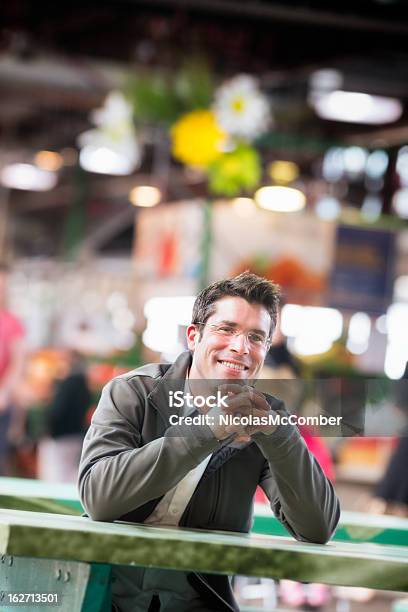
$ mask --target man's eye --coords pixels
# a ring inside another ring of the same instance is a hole
[[[218,329],[218,331],[224,334],[232,335],[235,331],[233,327],[227,326],[219,326]]]
[[[264,336],[260,335],[262,334],[253,333],[249,333],[248,336],[249,340],[254,343],[257,344],[262,344],[265,340]]]

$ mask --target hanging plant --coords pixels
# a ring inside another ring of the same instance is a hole
[[[222,128],[232,136],[252,141],[268,129],[271,121],[271,115],[268,100],[258,87],[257,80],[251,76],[245,75],[239,75],[234,78],[227,81],[216,90],[213,107],[217,119]]]
[[[242,190],[247,191],[253,190],[259,183],[262,174],[260,157],[257,151],[252,147],[241,143],[236,149],[221,156],[210,165],[208,169],[209,187],[214,194],[232,197],[238,195]]]
[[[173,126],[171,130],[172,148],[173,156],[178,160],[190,166],[206,167],[222,155],[222,149],[225,144],[227,137],[218,124],[213,112],[209,110],[197,110],[182,116]]]

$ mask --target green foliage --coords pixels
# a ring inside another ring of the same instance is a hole
[[[243,190],[253,190],[258,184],[261,178],[261,163],[259,155],[255,149],[248,145],[240,144],[234,150],[223,155],[209,166],[208,174],[209,178],[209,188],[214,194],[232,197],[236,196]]]
[[[181,111],[180,103],[176,95],[173,84],[168,76],[155,72],[157,73],[142,73],[132,76],[129,80],[125,88],[125,92],[128,99],[133,106],[135,120],[140,122],[155,123],[171,123],[176,120]]]
[[[174,83],[175,91],[182,105],[184,112],[202,108],[208,108],[211,104],[215,87],[213,78],[206,60],[196,58],[185,63],[176,77]]]
[[[211,103],[214,89],[214,85],[211,73],[207,64],[203,59],[194,58],[183,65],[176,74],[162,71],[141,71],[136,74],[131,75],[125,87],[125,94],[133,107],[135,120],[139,122],[172,124],[183,113],[199,108],[207,108]]]

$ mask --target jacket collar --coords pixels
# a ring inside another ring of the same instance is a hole
[[[175,361],[158,380],[148,395],[148,399],[160,413],[168,425],[168,421],[170,414],[170,410],[168,405],[169,399],[169,390],[175,392],[179,390],[184,391],[186,377],[192,362],[192,351],[185,351],[179,355]],[[171,413],[178,413],[178,408],[172,408]]]

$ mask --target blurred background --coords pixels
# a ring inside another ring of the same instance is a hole
[[[381,416],[376,428],[355,431],[366,436],[329,436],[317,442],[316,432],[303,432],[336,483],[344,508],[408,515],[408,485],[404,474],[407,456],[404,414],[408,401],[404,386],[395,394],[395,381],[405,380],[408,355],[408,27],[403,0],[367,0],[360,2],[285,1],[173,0],[83,2],[80,9],[63,0],[56,4],[15,0],[0,9],[0,474],[74,483],[79,447],[103,385],[115,375],[150,361],[172,361],[185,347],[185,335],[195,294],[210,282],[249,269],[281,284],[284,300],[279,327],[262,377],[307,380],[326,378],[369,381],[371,392],[364,394],[364,407]],[[333,387],[320,394],[288,395],[289,410],[326,409],[333,396]],[[386,491],[382,480],[397,453],[392,469],[398,475],[398,493]],[[343,405],[355,398],[355,387],[342,384]]]

